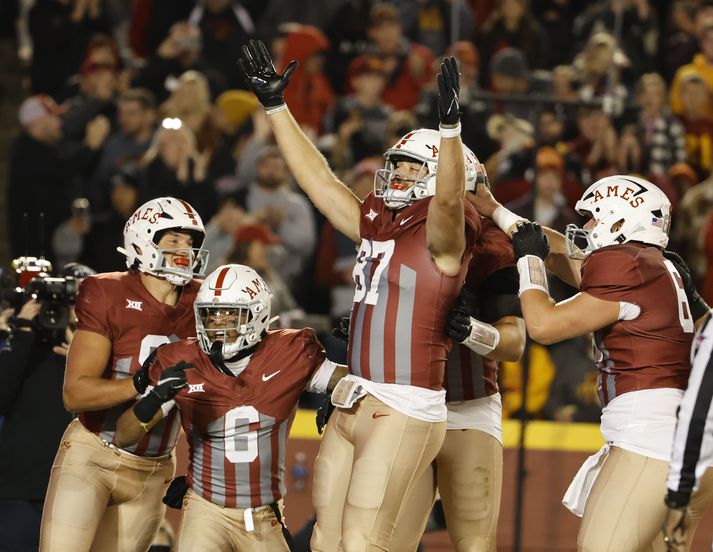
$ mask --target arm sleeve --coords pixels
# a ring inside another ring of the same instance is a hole
[[[89,276],[81,284],[78,293],[75,305],[75,309],[77,318],[77,328],[80,330],[90,331],[104,336],[111,340],[114,339],[111,330],[108,318],[108,303],[104,291],[96,278]]]
[[[306,387],[306,391],[316,393],[326,393],[328,388],[329,381],[338,365],[335,362],[325,359],[313,375]]]
[[[9,347],[0,353],[0,414],[5,415],[9,412],[16,397],[32,355],[33,347],[35,340],[34,332],[24,332],[18,331],[12,335],[9,341]]]
[[[299,331],[298,338],[301,342],[301,349],[300,358],[310,379],[306,389],[312,392],[325,392],[327,384],[336,365],[329,369],[329,364],[325,367],[326,353],[321,343],[312,328],[305,328]],[[324,382],[324,390],[316,389],[315,386],[320,386],[324,375],[328,369],[329,373]],[[320,376],[320,371],[324,368],[325,370]]]
[[[633,258],[629,255],[616,251],[605,251],[599,252],[595,251],[589,255],[582,266],[582,276],[580,291],[587,293],[599,299],[612,302],[625,301],[635,303],[635,292],[643,283],[641,274]]]
[[[674,497],[679,504],[687,503],[700,478],[713,460],[713,341],[713,326],[709,317],[696,339],[701,343],[694,357],[692,371],[679,410],[672,455],[667,482],[669,497]]]

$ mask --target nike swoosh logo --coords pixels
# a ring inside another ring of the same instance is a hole
[[[412,218],[413,218],[413,215],[408,217],[407,218],[400,221],[400,225],[402,226],[406,223]]]
[[[265,382],[271,379],[275,376],[281,371],[279,370],[267,376],[263,374],[262,377],[262,381]]]
[[[386,416],[389,416],[389,414],[381,413],[373,413],[372,416],[373,419],[375,419]]]

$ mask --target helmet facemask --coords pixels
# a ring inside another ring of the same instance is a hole
[[[208,264],[209,254],[208,250],[202,248],[203,234],[178,228],[174,228],[159,233],[154,237],[157,258],[153,272],[157,276],[165,278],[170,283],[177,286],[183,286],[187,284],[194,278],[203,277]],[[170,230],[181,233],[188,233],[192,235],[194,247],[162,248],[158,245],[165,232]],[[167,255],[171,256],[170,260]]]
[[[223,359],[228,360],[236,356],[239,352],[252,347],[259,341],[270,323],[270,309],[261,301],[255,301],[248,304],[237,305],[233,304],[195,304],[196,329],[201,347],[208,355],[216,342],[222,343],[220,351]]]
[[[377,170],[375,174],[374,191],[374,197],[384,200],[385,205],[390,209],[399,210],[435,193],[435,162],[433,169],[425,159],[403,154],[399,155],[386,155],[386,165],[384,169]],[[412,163],[421,166],[412,170],[411,166],[396,168],[400,162]]]

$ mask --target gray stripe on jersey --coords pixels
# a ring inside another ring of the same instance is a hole
[[[160,448],[164,433],[166,430],[166,425],[168,422],[168,418],[164,418],[150,430],[149,442],[144,453],[145,456],[156,456]]]
[[[616,389],[616,376],[612,373],[607,373],[607,387],[608,399],[610,403],[617,396]]]
[[[416,272],[408,266],[402,264],[400,268],[399,283],[399,291],[395,335],[395,362],[396,372],[395,383],[411,385],[411,357],[412,325],[415,298],[416,278]]]
[[[373,307],[370,324],[369,347],[369,371],[371,380],[377,382],[384,382],[384,331],[386,312],[389,295],[388,266],[381,272],[377,286],[378,300]]]
[[[233,466],[235,477],[236,492],[237,496],[236,501],[237,507],[243,509],[252,507],[251,500],[250,473],[250,462],[235,462]],[[248,450],[248,434],[250,430],[249,426],[250,422],[248,417],[244,417],[235,419],[234,449],[239,452],[244,452]],[[258,453],[260,452],[258,447]]]
[[[285,475],[285,460],[287,435],[288,425],[289,425],[288,420],[283,420],[280,424],[278,440],[278,445],[279,449],[278,456],[278,467],[279,489],[281,497],[286,496]]]
[[[363,377],[361,366],[361,358],[360,358],[364,318],[367,306],[363,298],[359,304],[358,311],[354,327],[354,334],[351,338],[352,345],[350,370],[355,376]],[[364,274],[365,282],[361,285],[365,285],[370,281],[371,271],[371,263],[367,263],[364,269]],[[364,298],[367,296],[365,292]]]
[[[130,369],[131,367],[132,357],[128,357],[117,360],[114,367],[114,371],[117,373],[115,379],[120,380],[127,379],[131,374]]]
[[[116,426],[118,419],[123,412],[123,407],[120,405],[108,409],[99,433],[100,438],[110,443],[113,442],[116,430]],[[114,372],[113,377],[115,381],[127,379],[131,376],[130,372],[132,357],[118,359],[114,365]],[[138,443],[131,447],[127,447],[123,449],[130,452],[136,449]]]
[[[259,415],[260,423],[260,428],[258,431],[258,449],[260,469],[260,498],[262,504],[269,504],[273,502],[272,487],[272,445],[271,438],[275,423],[275,418],[261,414]]]
[[[192,468],[193,474],[193,490],[200,496],[204,496],[204,489],[202,480],[203,476],[204,454],[203,448],[204,444],[200,433],[196,427],[192,425],[191,430],[191,442],[193,446],[193,464]]]
[[[225,442],[223,438],[211,438],[210,442],[211,446],[211,468],[210,481],[212,493],[211,502],[225,507]],[[207,435],[221,437],[224,433],[225,418],[222,417],[210,423],[207,427]]]

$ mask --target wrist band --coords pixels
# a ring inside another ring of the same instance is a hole
[[[520,278],[519,291],[520,296],[526,291],[530,289],[534,289],[542,291],[549,295],[548,285],[547,281],[545,265],[542,259],[533,255],[526,255],[517,261],[517,266]]]
[[[493,221],[501,230],[507,234],[509,229],[515,224],[522,220],[525,221],[526,219],[515,214],[508,209],[501,205],[496,208],[491,217]]]
[[[271,115],[278,113],[287,109],[287,107],[286,103],[284,103],[277,106],[272,107],[268,108],[265,108],[265,111],[268,116]]]
[[[470,316],[471,330],[469,335],[462,343],[478,355],[485,356],[496,349],[500,338],[500,333],[494,326],[480,321]]]
[[[439,125],[439,132],[441,138],[452,138],[460,136],[461,132],[461,125],[460,121],[453,127],[444,127],[443,125]]]

